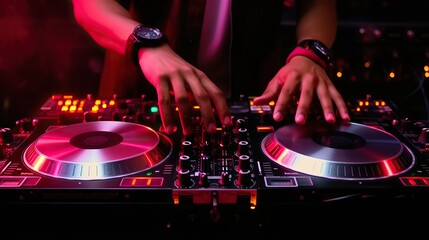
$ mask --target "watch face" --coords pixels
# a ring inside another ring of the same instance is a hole
[[[318,42],[314,42],[314,47],[319,51],[325,55],[329,55],[329,54],[326,50],[324,46],[323,46]]]
[[[137,32],[136,30],[136,35],[138,38],[145,39],[158,39],[162,38],[163,34],[162,33],[159,29],[150,27],[145,27],[143,26],[139,28]]]

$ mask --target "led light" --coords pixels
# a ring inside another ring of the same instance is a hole
[[[157,113],[159,110],[157,106],[153,106],[150,108],[150,112],[153,113]]]

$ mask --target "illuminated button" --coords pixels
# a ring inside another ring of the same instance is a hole
[[[271,126],[257,126],[257,132],[273,132],[274,130],[275,129]]]
[[[161,187],[163,184],[163,178],[159,177],[125,177],[127,178],[123,178],[120,184],[121,187]]]
[[[152,113],[156,113],[160,111],[159,110],[157,106],[153,106],[150,108],[150,112]]]

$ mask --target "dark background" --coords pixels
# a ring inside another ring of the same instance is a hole
[[[43,103],[53,94],[70,94],[84,96],[89,93],[95,93],[103,62],[103,51],[75,21],[70,0],[15,0],[13,1],[0,1],[0,28],[2,36],[0,38],[0,127],[12,127],[16,121],[24,117],[31,117]],[[429,63],[429,36],[428,1],[413,0],[405,1],[371,0],[338,1],[339,26],[336,43],[333,48],[339,70],[343,71],[343,76],[332,79],[344,94],[345,98],[363,97],[368,94],[387,99],[396,110],[405,116],[427,119],[426,82],[428,78],[424,78],[423,66]],[[293,28],[295,17],[285,15],[283,23],[286,32]],[[396,77],[392,79],[387,76],[390,71],[396,71]],[[368,68],[362,67],[367,59],[373,64]]]

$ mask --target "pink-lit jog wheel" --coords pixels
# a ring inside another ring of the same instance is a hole
[[[379,128],[364,125],[355,123],[341,123],[333,125],[320,121],[314,122],[309,122],[304,125],[292,124],[283,126],[265,137],[262,142],[261,146],[265,155],[278,164],[287,168],[306,174],[333,179],[356,180],[387,178],[393,176],[398,175],[407,171],[415,164],[415,157],[409,148],[393,135]]]
[[[161,163],[171,154],[172,148],[171,140],[166,136],[153,130],[148,127],[134,123],[114,121],[101,121],[99,122],[91,122],[81,123],[58,127],[43,134],[26,149],[23,156],[24,162],[28,167],[39,173],[57,178],[83,180],[102,179],[106,179],[124,176],[147,170]]]

